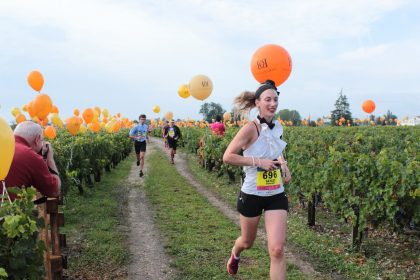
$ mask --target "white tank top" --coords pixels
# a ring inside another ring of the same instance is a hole
[[[264,159],[278,159],[287,144],[287,143],[280,139],[283,133],[283,128],[277,120],[272,121],[275,125],[273,129],[270,129],[266,123],[261,124],[261,130],[256,141],[243,152],[244,157],[254,157],[256,163],[258,162],[257,158]],[[265,189],[260,187],[257,190],[257,167],[249,166],[245,166],[244,171],[246,176],[241,189],[242,192],[249,194],[261,196],[270,196],[284,192],[283,182],[280,175],[280,186],[273,189],[267,188]],[[258,119],[254,119],[255,123],[260,123]]]

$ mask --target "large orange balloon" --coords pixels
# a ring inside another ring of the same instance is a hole
[[[35,98],[32,105],[32,108],[36,115],[39,119],[44,119],[48,116],[51,111],[53,105],[51,98],[46,94],[38,94]]]
[[[160,111],[160,107],[157,105],[155,105],[155,107],[154,105],[152,109],[154,113],[159,113]]]
[[[44,130],[44,134],[47,138],[51,139],[55,139],[56,137],[56,131],[54,127],[55,126],[47,126]]]
[[[44,84],[44,79],[41,73],[40,72],[35,70],[35,71],[30,72],[27,78],[27,80],[32,89],[33,89],[38,92],[40,92]]]
[[[94,116],[94,111],[90,108],[88,108],[83,111],[82,116],[86,124],[88,124],[93,120]]]
[[[268,44],[257,49],[253,55],[251,61],[251,71],[254,77],[259,83],[263,83],[267,80],[273,80],[276,86],[278,86],[287,80],[291,72],[292,68],[292,61],[290,56],[286,50],[281,46],[272,44]]]
[[[366,100],[362,105],[363,112],[364,110],[365,112],[370,114],[371,113],[375,110],[376,106],[374,102],[375,101],[370,100]]]
[[[12,129],[9,125],[4,119],[0,117],[0,174],[0,180],[4,180],[8,173],[12,162],[15,150],[15,140]]]
[[[199,100],[204,100],[209,97],[213,89],[213,86],[212,82],[207,76],[203,75],[198,75],[193,77],[190,81],[189,86],[190,95]]]
[[[66,127],[68,131],[69,131],[71,135],[75,136],[78,132],[80,129],[81,123],[78,117],[74,116],[67,119],[66,120]]]
[[[189,97],[190,96],[189,87],[187,84],[185,84],[181,85],[178,89],[178,94],[180,97],[185,99]]]

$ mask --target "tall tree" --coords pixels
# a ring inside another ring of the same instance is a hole
[[[208,121],[206,122],[211,122],[213,118],[214,119],[215,119],[217,115],[223,115],[225,111],[220,104],[212,102],[210,103],[205,102],[207,103],[202,104],[199,113],[203,115],[204,120]]]
[[[300,125],[301,121],[301,117],[298,111],[294,110],[284,109],[282,111],[281,109],[277,115],[277,116],[284,121],[292,121],[294,126],[299,125]]]
[[[339,94],[339,96],[335,103],[335,108],[331,113],[331,124],[332,126],[336,126],[338,121],[342,118],[344,118],[346,123],[347,123],[348,119],[352,125],[353,123],[352,115],[349,108],[349,104],[347,100],[347,98],[343,93],[341,88],[341,90]]]

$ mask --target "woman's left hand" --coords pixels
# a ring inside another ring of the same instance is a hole
[[[284,163],[284,164],[281,165],[281,169],[283,174],[284,174],[284,183],[286,184],[290,182],[292,178],[291,175],[291,174],[287,166],[288,165]]]

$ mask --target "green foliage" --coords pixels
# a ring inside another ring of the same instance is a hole
[[[132,143],[128,136],[129,129],[123,129],[116,133],[109,134],[104,131],[96,134],[88,131],[85,135],[72,136],[66,131],[60,131],[56,139],[51,141],[55,151],[54,155],[63,185],[63,192],[66,193],[71,185],[80,185],[81,181],[92,174],[99,176],[104,168],[110,168],[110,166],[115,166],[124,158],[129,154],[132,149]]]
[[[4,203],[0,210],[0,243],[0,279],[11,275],[15,279],[41,279],[44,274],[43,259],[43,252],[45,248],[44,243],[38,239],[38,226],[42,226],[42,220],[37,217],[37,213],[34,209],[34,205],[32,201],[35,196],[36,192],[32,187],[27,189],[13,189],[9,191],[17,194],[17,199],[12,203]]]
[[[218,115],[222,116],[223,115],[225,111],[220,104],[213,102],[209,102],[211,103],[203,103],[201,107],[199,113],[203,115],[204,120],[205,120],[210,123],[212,122],[212,119],[216,119],[217,114]]]
[[[278,114],[275,116],[280,117],[281,120],[286,121],[291,121],[293,122],[293,126],[296,126],[301,124],[301,117],[298,111],[294,110],[285,109],[281,110],[280,110]]]
[[[312,200],[313,194],[320,194],[324,203],[340,217],[350,221],[360,234],[368,225],[377,226],[384,222],[398,230],[420,223],[419,173],[420,128],[404,127],[296,127],[285,127],[284,139],[288,144],[285,154],[293,177],[291,184],[286,186],[286,191],[294,197],[300,197],[307,201]],[[238,130],[237,128],[228,128],[224,137],[218,137],[211,134],[208,129],[190,128],[182,128],[186,147],[189,152],[197,153],[207,170],[229,175],[233,173],[236,178],[242,173],[241,168],[223,164],[222,159],[224,152]],[[200,148],[200,140],[205,144]]]

